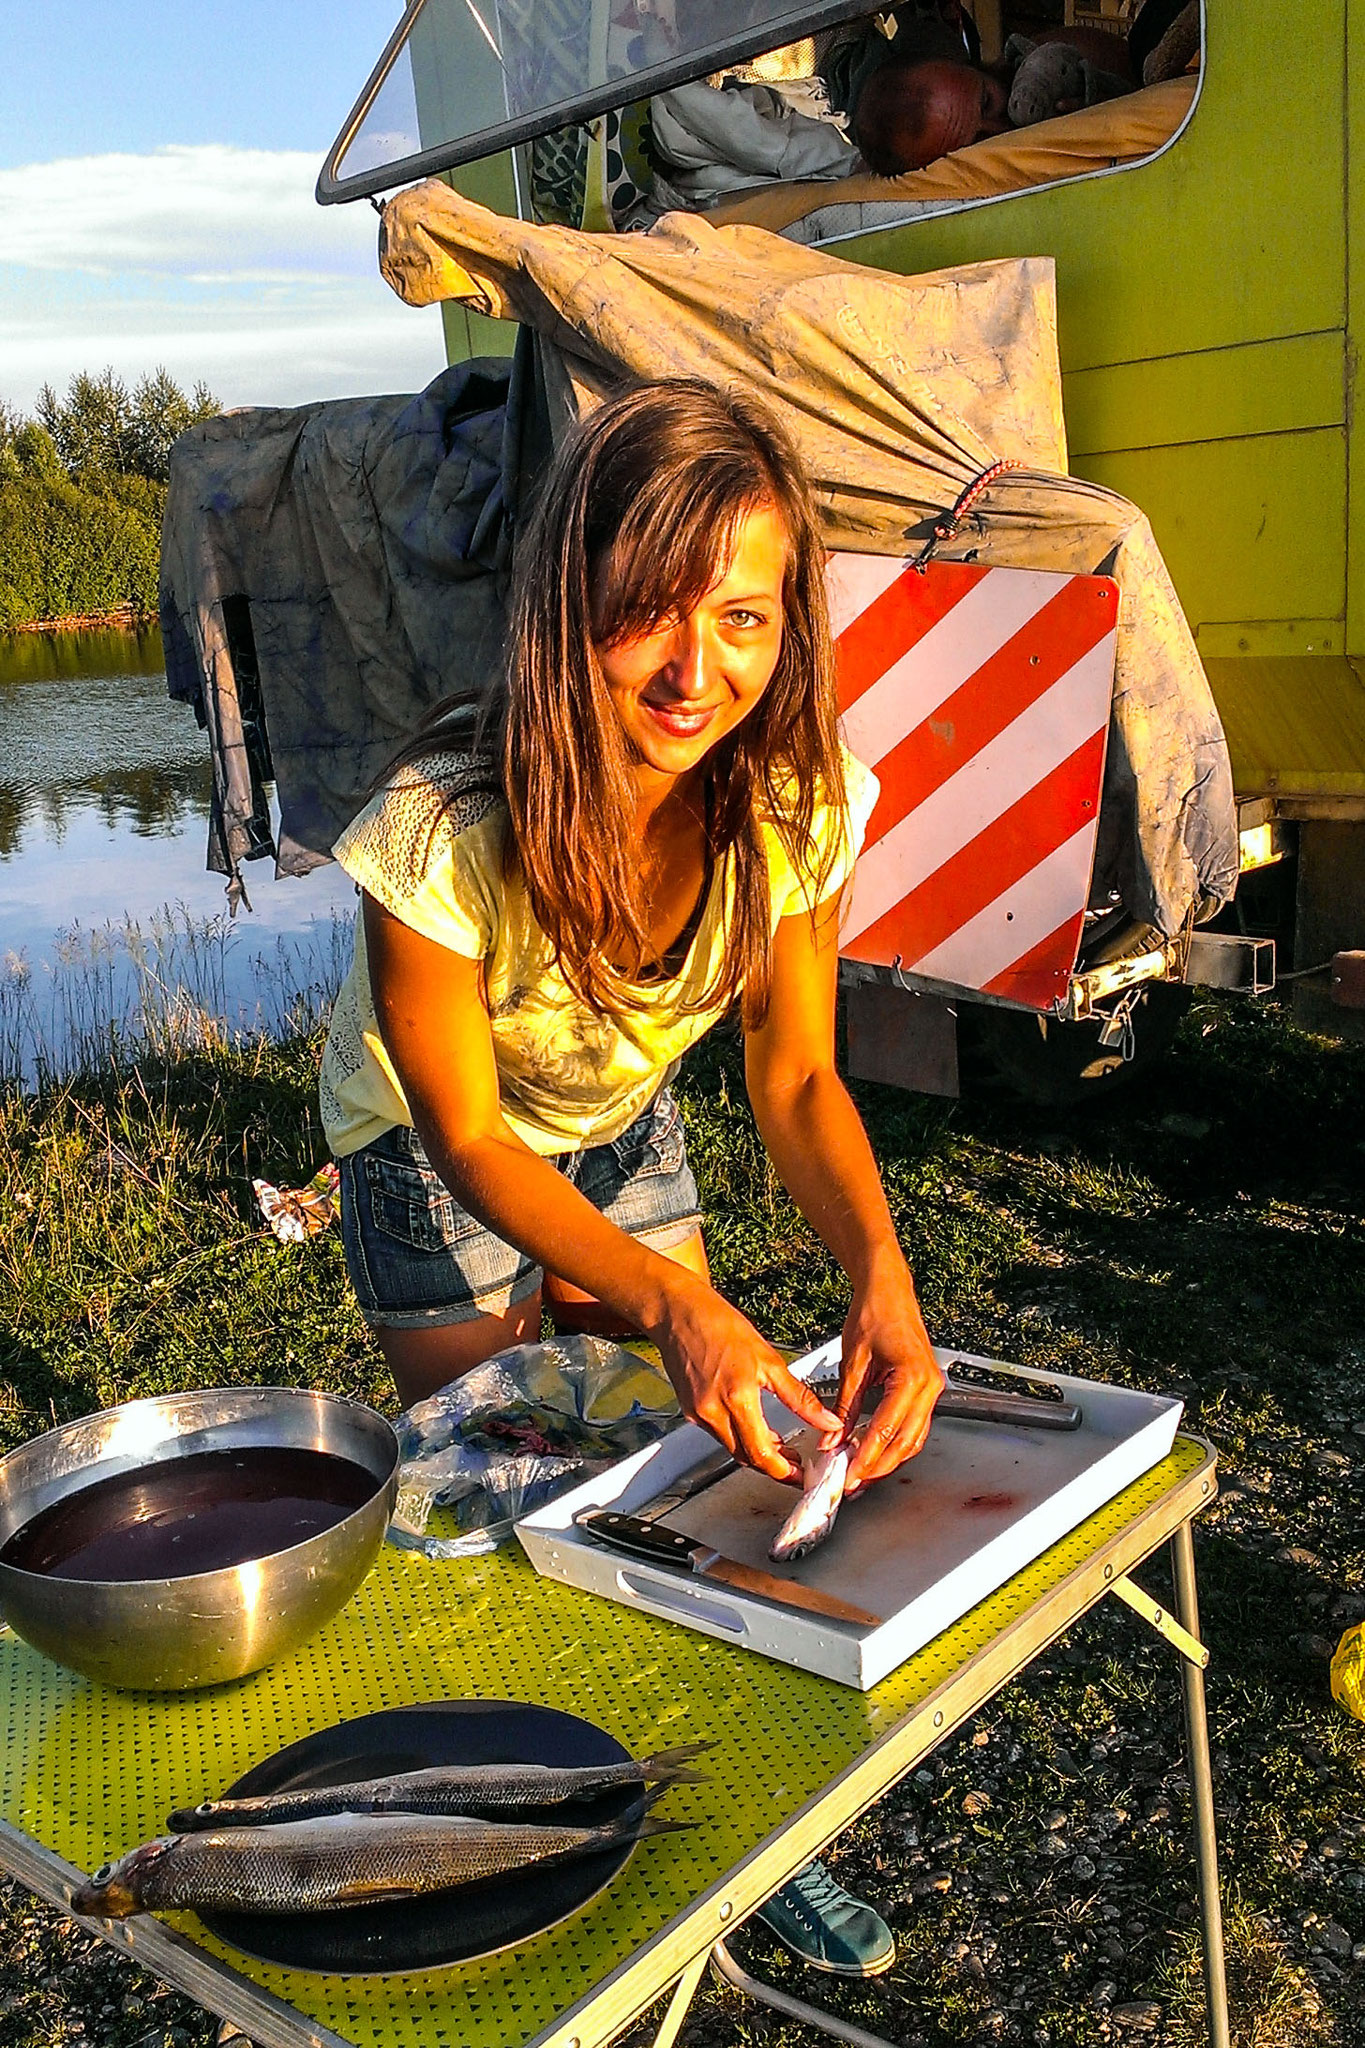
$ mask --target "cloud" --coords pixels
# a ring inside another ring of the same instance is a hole
[[[44,381],[61,389],[73,373],[111,366],[130,381],[162,364],[186,387],[203,378],[226,404],[289,404],[348,394],[419,389],[445,360],[438,313],[404,308],[379,278],[375,259],[376,221],[369,205],[319,208],[312,195],[319,160],[311,153],[208,145],[167,147],[144,155],[113,153],[0,170],[0,397],[29,408]]]
[[[0,262],[37,269],[110,276],[125,273],[257,283],[292,283],[323,274],[358,274],[374,269],[375,220],[368,205],[320,208],[312,197],[319,164],[312,152],[251,150],[221,145],[168,146],[146,155],[113,153],[0,170]]]

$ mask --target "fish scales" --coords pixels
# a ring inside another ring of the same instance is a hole
[[[71,1901],[76,1912],[117,1919],[139,1911],[176,1908],[289,1913],[335,1909],[457,1888],[521,1869],[609,1848],[624,1839],[667,1831],[687,1824],[652,1819],[584,1827],[505,1823],[453,1816],[367,1813],[168,1837],[139,1846],[77,1890]]]
[[[171,1813],[167,1825],[176,1832],[367,1812],[399,1812],[498,1817],[528,1807],[540,1808],[592,1798],[621,1787],[707,1782],[705,1775],[688,1767],[711,1743],[697,1740],[637,1761],[633,1759],[602,1766],[564,1767],[509,1763],[433,1767],[332,1786],[291,1790],[245,1798],[212,1800]]]
[[[847,1447],[821,1451],[818,1447],[803,1453],[803,1489],[802,1496],[773,1539],[768,1555],[775,1561],[786,1562],[803,1556],[823,1542],[832,1531],[844,1493],[851,1453]]]

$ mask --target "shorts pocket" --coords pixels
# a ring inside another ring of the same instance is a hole
[[[673,1175],[679,1172],[685,1161],[685,1134],[680,1110],[672,1095],[665,1090],[642,1116],[611,1144],[623,1176],[628,1180],[637,1180],[656,1175]]]
[[[440,1253],[479,1232],[482,1226],[456,1204],[433,1168],[370,1154],[364,1161],[371,1218],[376,1230],[419,1252]]]

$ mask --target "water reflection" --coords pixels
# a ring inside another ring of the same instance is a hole
[[[57,784],[44,788],[18,787],[0,783],[0,862],[15,857],[38,836],[60,845],[65,840],[74,814],[89,812],[101,819],[112,836],[125,827],[141,838],[175,836],[189,819],[206,815],[209,795],[209,770],[206,762],[200,767],[187,766],[177,770],[140,770],[96,776],[78,784]]]
[[[189,708],[171,703],[166,695],[159,634],[97,634],[0,636],[0,861],[15,859],[28,847],[64,840],[76,813],[94,812],[115,838],[123,827],[142,837],[175,834],[191,816],[206,817],[210,790],[208,749]]]
[[[316,1014],[346,954],[354,893],[342,871],[329,866],[302,880],[276,881],[268,859],[245,870],[252,909],[229,928],[224,917],[224,880],[204,868],[211,780],[207,742],[189,709],[167,698],[159,634],[0,635],[0,1068],[64,1063],[63,1041],[88,1040],[96,1010],[141,1005],[154,987],[181,1010],[212,1011],[233,1026],[281,1028],[303,1002]]]
[[[0,633],[0,687],[12,683],[110,675],[138,675],[158,677],[164,675],[164,655],[160,630],[152,625],[137,631],[110,629],[75,632]]]

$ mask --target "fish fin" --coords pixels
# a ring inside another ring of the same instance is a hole
[[[636,1840],[669,1832],[686,1831],[698,1824],[694,1821],[664,1818],[650,1815],[645,1818],[634,1832]]]
[[[658,1752],[640,1762],[639,1767],[642,1778],[647,1781],[665,1784],[709,1782],[709,1774],[688,1768],[696,1757],[716,1746],[715,1741],[703,1739],[691,1742]]]

